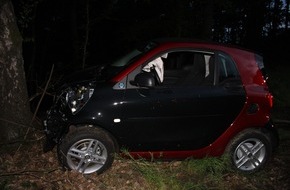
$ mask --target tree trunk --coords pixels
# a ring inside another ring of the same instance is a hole
[[[289,20],[290,18],[289,16],[290,12],[289,14],[290,6],[290,0],[286,0],[285,13],[286,11],[285,18],[285,28],[287,31],[289,24]]]
[[[20,33],[18,29],[14,12],[13,6],[10,0],[0,0],[0,70],[0,105],[1,109],[0,114],[0,141],[6,141],[13,140],[23,136],[25,128],[29,126],[31,118],[31,114],[29,106],[26,82],[25,78],[24,63],[22,55],[22,39]]]

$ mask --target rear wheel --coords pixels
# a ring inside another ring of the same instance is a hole
[[[61,143],[58,147],[58,156],[59,160],[64,167],[68,169],[75,170],[81,173],[88,174],[95,172],[99,174],[109,168],[113,164],[115,150],[113,141],[107,133],[99,128],[91,127],[80,127],[69,133],[64,137]]]
[[[252,173],[257,171],[265,167],[271,156],[272,150],[271,144],[268,136],[260,131],[256,130],[246,130],[234,138],[227,148],[227,152],[229,155],[233,165],[236,169],[242,172],[248,173]]]

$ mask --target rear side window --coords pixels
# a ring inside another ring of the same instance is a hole
[[[237,70],[236,66],[232,59],[227,55],[222,53],[218,53],[218,57],[219,73],[219,83],[222,83],[228,80],[233,79],[239,79],[239,74]]]
[[[256,62],[258,66],[262,73],[265,80],[268,80],[268,76],[265,70],[263,59],[263,57],[257,54],[255,54],[255,56]]]

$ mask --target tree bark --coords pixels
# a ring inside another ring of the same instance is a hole
[[[13,6],[10,0],[0,0],[0,70],[0,105],[1,109],[0,114],[0,141],[6,141],[13,140],[23,136],[25,128],[29,126],[31,118],[31,114],[29,106],[27,89],[25,77],[24,65],[24,61],[22,55],[22,38],[18,29],[14,12]]]
[[[286,0],[285,13],[286,11],[285,18],[285,29],[287,30],[288,29],[290,16],[289,17],[290,12],[289,14],[290,6],[290,0]]]

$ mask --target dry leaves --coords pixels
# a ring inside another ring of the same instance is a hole
[[[74,171],[64,171],[59,165],[55,150],[47,153],[43,153],[42,148],[42,141],[40,140],[22,146],[20,149],[16,148],[7,150],[6,147],[1,146],[0,161],[0,189],[5,189],[22,190],[26,189],[45,190],[134,190],[149,190],[156,189],[136,168],[136,162],[129,159],[121,158],[117,158],[110,169],[101,175],[94,174],[88,175],[83,175]],[[288,190],[290,185],[290,169],[289,167],[290,159],[288,151],[290,147],[290,139],[282,144],[280,149],[280,153],[275,156],[267,170],[257,175],[250,176],[238,175],[234,173],[226,174],[221,182],[226,189],[263,189]],[[169,169],[175,173],[170,174],[180,181],[193,180],[193,178],[184,172],[185,170],[180,169],[184,163],[180,161],[174,162],[166,162],[154,165],[157,171],[167,171]],[[164,189],[171,189],[168,184]],[[39,134],[35,134],[38,140]],[[140,162],[140,165],[145,164]]]

